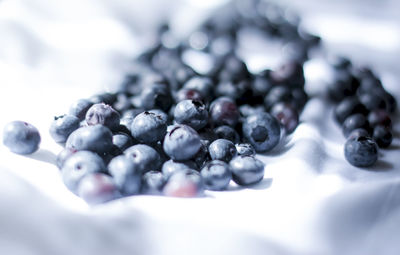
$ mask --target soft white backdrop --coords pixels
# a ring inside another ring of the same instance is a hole
[[[113,87],[121,80],[130,60],[145,44],[146,34],[162,20],[170,18],[174,27],[184,34],[208,15],[212,9],[226,1],[94,1],[2,0],[0,6],[0,128],[10,121],[17,119],[28,121],[38,127],[42,135],[41,150],[30,156],[24,157],[12,154],[4,146],[0,146],[0,254],[205,254],[397,254],[400,249],[400,200],[399,123],[395,124],[396,137],[390,149],[381,151],[380,160],[372,169],[356,169],[345,161],[342,151],[344,142],[339,128],[332,122],[331,108],[320,95],[330,74],[320,57],[323,53],[317,53],[317,58],[306,65],[307,90],[315,96],[308,104],[301,118],[302,122],[286,146],[260,157],[266,163],[265,178],[259,185],[243,189],[235,189],[225,192],[209,192],[207,198],[185,199],[145,196],[130,197],[91,209],[64,187],[54,163],[55,155],[62,149],[53,142],[48,133],[48,128],[53,116],[64,113],[72,101]],[[325,41],[324,46],[327,50],[351,56],[356,63],[368,64],[378,71],[386,87],[400,100],[398,85],[400,80],[400,18],[398,4],[394,1],[308,1],[282,1],[301,13],[304,27],[321,35]],[[256,58],[250,53],[246,55],[251,71],[271,65],[268,59]]]

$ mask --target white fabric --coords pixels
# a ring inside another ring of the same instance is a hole
[[[266,164],[264,181],[252,187],[240,188],[234,185],[226,192],[207,192],[205,198],[183,199],[152,196],[133,196],[91,208],[64,187],[57,168],[53,165],[56,154],[62,149],[49,137],[48,128],[53,116],[63,114],[73,100],[89,96],[117,84],[128,67],[127,63],[141,48],[144,42],[141,36],[160,21],[172,16],[175,27],[183,27],[182,34],[207,16],[210,10],[224,1],[136,1],[96,1],[2,0],[0,4],[0,127],[15,119],[26,120],[40,129],[42,137],[41,149],[33,155],[24,157],[10,153],[4,146],[0,146],[0,254],[26,255],[83,254],[268,254],[396,254],[400,252],[400,201],[399,122],[394,127],[396,137],[390,149],[380,151],[380,160],[373,168],[359,169],[348,164],[343,157],[344,140],[338,127],[332,120],[332,108],[320,93],[329,77],[329,71],[319,57],[306,65],[307,90],[313,95],[301,117],[302,122],[295,132],[271,153],[259,156]],[[400,28],[395,1],[369,1],[369,6],[355,0],[351,6],[339,1],[325,5],[312,1],[288,2],[304,15],[304,25],[328,39],[325,46],[329,50],[350,55],[356,62],[369,64],[381,74],[385,85],[400,100],[399,82]],[[252,71],[272,64],[266,60],[248,58]]]

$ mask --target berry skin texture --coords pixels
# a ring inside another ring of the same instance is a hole
[[[271,115],[267,113],[258,113],[250,116],[245,119],[242,128],[243,134],[246,140],[255,148],[256,152],[264,152],[268,151],[272,149],[279,143],[281,131],[280,130],[280,126],[277,120]]]
[[[74,149],[70,149],[64,148],[57,156],[56,160],[56,164],[59,169],[63,169],[62,168],[65,162],[69,157],[77,152],[78,151]]]
[[[208,122],[208,112],[205,105],[202,102],[194,100],[183,100],[178,103],[175,108],[174,113],[174,119],[176,123],[181,124],[185,124],[191,127],[196,130],[198,130],[206,126]]]
[[[228,186],[232,178],[232,174],[229,165],[223,161],[217,160],[213,160],[206,164],[201,170],[201,175],[204,181],[205,187],[206,189],[219,191],[221,190],[225,190]]]
[[[169,178],[163,189],[163,193],[167,196],[186,198],[195,197],[201,195],[204,189],[204,185],[203,180],[200,174],[196,170],[190,169],[185,169],[173,173]]]
[[[153,148],[147,145],[143,144],[139,144],[132,146],[125,150],[124,154],[134,162],[138,169],[141,173],[144,173],[151,170],[159,170],[161,165],[161,159],[159,153]]]
[[[370,130],[369,123],[367,119],[364,115],[357,113],[359,114],[354,114],[347,117],[342,126],[342,131],[345,137],[348,137],[350,133],[354,130],[358,128],[362,128],[368,131]]]
[[[237,133],[235,129],[234,129],[229,126],[224,125],[218,127],[213,130],[217,137],[218,138],[226,139],[231,141],[234,143],[235,143],[239,142],[240,138],[238,133]]]
[[[210,144],[209,149],[209,153],[211,157],[211,159],[215,160],[219,160],[227,162],[229,162],[236,154],[237,153],[235,145],[230,141],[225,139],[218,139],[216,140]]]
[[[78,196],[85,200],[88,204],[93,205],[104,203],[115,199],[120,197],[120,194],[112,178],[106,174],[100,173],[94,173],[96,174],[91,174],[84,177],[79,184],[78,191]]]
[[[113,177],[117,186],[123,195],[132,195],[136,194],[140,191],[141,185],[141,177],[142,171],[141,173],[140,165],[136,164],[133,160],[125,155],[121,155],[116,157],[111,160],[108,166],[108,170]]]
[[[117,147],[122,151],[123,151],[133,145],[134,145],[134,141],[133,140],[129,135],[123,133],[119,133],[114,135],[113,134],[112,140],[113,144]]]
[[[168,132],[164,139],[163,148],[165,152],[168,156],[174,160],[182,161],[191,159],[199,150],[201,146],[200,136],[198,134],[194,129],[189,126],[185,125],[177,125],[169,132]]]
[[[167,131],[166,119],[160,115],[149,111],[145,111],[135,117],[133,121],[131,126],[131,130],[132,136],[140,142],[149,144],[154,143],[163,139]]]
[[[235,103],[232,99],[225,97],[220,97],[213,101],[210,107],[210,119],[212,123],[216,126],[227,125],[233,127],[236,125],[239,120],[240,114],[238,109]]]
[[[295,108],[290,105],[291,104],[285,103],[278,103],[273,106],[271,110],[271,114],[277,119],[286,132],[290,134],[291,133],[295,130],[299,123],[299,115]]]
[[[118,112],[114,110],[111,106],[103,103],[98,103],[90,107],[86,114],[86,123],[90,126],[96,125],[99,124],[103,125],[107,127],[111,130],[117,129],[120,123],[120,116]]]
[[[72,132],[79,128],[80,124],[80,121],[78,117],[71,115],[62,115],[64,116],[55,117],[55,118],[50,127],[50,134],[56,143],[64,143]]]
[[[378,157],[378,146],[370,137],[361,136],[355,139],[348,139],[344,147],[344,154],[347,161],[354,166],[359,167],[366,167],[371,166],[377,161]]]
[[[66,144],[66,148],[78,150],[78,151],[82,150],[86,150],[95,152],[101,154],[108,153],[113,147],[112,138],[112,134],[110,130],[106,127],[101,125],[82,127],[74,131],[68,138]]]
[[[80,182],[85,176],[94,173],[106,173],[106,167],[101,157],[95,153],[88,151],[79,151],[70,156],[65,162],[61,170],[63,182],[67,187],[70,190],[75,193],[77,192],[77,189]]]
[[[230,160],[229,165],[231,169],[233,177],[233,181],[239,185],[249,185],[254,184],[259,182],[263,179],[264,175],[264,163],[257,159],[251,156],[238,156]]]
[[[41,139],[39,132],[36,127],[28,123],[21,121],[14,121],[9,123],[4,127],[3,134],[3,144],[8,147],[11,152],[22,155],[31,154],[38,150]]]
[[[69,113],[69,114],[75,116],[81,121],[85,119],[86,113],[88,110],[93,104],[93,103],[86,99],[80,99],[76,101],[70,106]]]

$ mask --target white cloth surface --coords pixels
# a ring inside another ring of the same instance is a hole
[[[41,150],[29,156],[21,156],[10,153],[4,146],[0,146],[0,254],[26,255],[81,254],[255,254],[352,254],[400,254],[400,184],[399,139],[400,125],[396,119],[394,143],[389,149],[381,150],[378,163],[373,168],[361,169],[353,167],[345,161],[343,153],[344,140],[339,127],[332,121],[332,107],[320,93],[329,78],[329,72],[319,56],[306,65],[307,90],[314,96],[307,105],[301,117],[302,122],[294,133],[272,152],[258,157],[266,163],[264,180],[255,186],[244,188],[233,186],[226,192],[206,192],[205,198],[183,199],[152,196],[133,196],[91,208],[66,189],[54,164],[55,156],[61,149],[48,135],[48,128],[53,116],[63,114],[73,100],[86,97],[105,89],[110,89],[121,80],[130,60],[141,48],[144,43],[142,35],[164,19],[171,17],[175,26],[187,31],[206,16],[216,6],[224,1],[110,1],[96,1],[2,0],[0,6],[0,127],[13,120],[24,120],[38,127],[42,136]],[[304,15],[304,26],[322,35],[325,49],[351,56],[356,63],[367,63],[379,72],[386,88],[400,101],[400,68],[398,61],[400,54],[400,24],[395,1],[360,1],[335,1],[326,5],[313,1],[285,1]],[[249,69],[256,70],[268,65],[267,61],[249,59]]]

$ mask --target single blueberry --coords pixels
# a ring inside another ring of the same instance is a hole
[[[99,173],[93,173],[95,174],[90,174],[82,178],[79,184],[77,193],[79,197],[86,201],[88,204],[93,205],[104,203],[119,198],[120,194],[115,184],[113,179],[109,176],[105,174]]]
[[[88,110],[93,104],[92,102],[86,99],[80,99],[72,103],[69,109],[69,114],[77,117],[81,121],[85,119],[86,114]]]
[[[379,125],[378,124],[373,130],[372,138],[374,139],[380,148],[385,148],[389,147],[392,142],[393,138],[393,136],[391,131],[389,128]]]
[[[266,109],[269,110],[276,104],[280,102],[287,102],[285,103],[292,101],[292,94],[290,88],[286,86],[280,85],[278,86],[274,86],[268,93],[264,100],[264,104]]]
[[[251,144],[247,143],[240,143],[235,145],[237,151],[237,155],[242,156],[255,156],[256,152],[254,148]]]
[[[213,160],[206,164],[201,170],[201,175],[204,181],[205,187],[206,189],[213,190],[223,190],[227,188],[232,178],[232,174],[229,166],[226,162],[218,160]]]
[[[359,113],[363,114],[363,115],[368,113],[368,109],[362,104],[360,102],[357,97],[347,97],[341,101],[335,108],[334,110],[334,114],[335,118],[338,123],[343,123],[347,117],[348,117],[353,114]]]
[[[358,167],[366,167],[371,166],[377,161],[378,157],[378,146],[370,137],[361,136],[355,139],[348,139],[344,147],[344,154],[347,161],[351,164]]]
[[[131,195],[136,194],[140,191],[141,183],[142,167],[136,162],[131,158],[125,155],[121,155],[112,159],[108,165],[108,170],[113,177],[118,188],[122,194],[127,195]]]
[[[185,169],[178,171],[174,172],[169,178],[163,189],[163,193],[167,196],[178,197],[195,197],[201,195],[204,189],[204,185],[203,180],[201,176],[198,171],[191,169]]]
[[[180,124],[184,124],[189,126],[196,130],[198,130],[206,126],[208,122],[208,112],[205,105],[201,101],[191,100],[183,100],[178,103],[175,108],[174,113],[174,119],[176,123]]]
[[[146,111],[134,117],[131,128],[132,136],[139,141],[143,143],[147,143],[149,144],[154,143],[163,139],[166,133],[167,129],[166,120],[162,116],[152,112]]]
[[[385,111],[387,110],[378,109],[377,110],[371,111],[368,116],[368,120],[370,124],[371,127],[376,127],[374,126],[381,125],[387,127],[391,127],[392,125],[392,121],[389,114]]]
[[[173,102],[172,96],[169,89],[167,84],[161,83],[154,83],[148,85],[144,87],[140,95],[140,106],[146,110],[155,109],[160,109],[166,112],[168,111],[171,106]]]
[[[39,132],[36,127],[26,122],[20,121],[13,121],[5,125],[3,132],[3,144],[8,147],[11,152],[18,154],[31,154],[38,150],[41,139]]]
[[[236,130],[229,126],[223,125],[214,129],[214,133],[216,134],[217,139],[224,139],[232,141],[234,143],[238,143],[240,139],[239,135],[236,131]]]
[[[259,114],[252,115],[246,118],[244,121],[242,129],[245,139],[254,147],[257,152],[264,152],[268,151],[272,149],[279,143],[280,137],[280,127],[278,121],[271,115],[267,113],[257,113]]]
[[[256,106],[252,106],[245,104],[240,106],[239,109],[240,114],[244,117],[247,117],[254,114],[265,112],[265,107],[262,105]]]
[[[144,173],[151,170],[159,170],[161,165],[160,155],[159,154],[156,150],[149,146],[144,144],[139,144],[132,146],[125,150],[124,153],[129,158],[137,165],[141,173]]]
[[[181,88],[175,95],[175,102],[177,103],[184,100],[193,100],[202,101],[204,100],[201,93],[197,90],[195,89]]]
[[[224,125],[228,125],[234,127],[237,123],[239,120],[240,114],[237,107],[235,103],[232,99],[225,97],[220,97],[213,101],[211,105],[210,106],[210,119],[212,123],[216,126]]]
[[[166,182],[166,179],[162,172],[152,170],[146,173],[142,176],[142,192],[146,194],[161,194],[163,188]]]
[[[261,181],[264,176],[264,163],[257,159],[252,156],[238,156],[229,161],[229,165],[231,169],[233,177],[233,181],[239,185],[247,185],[254,184]]]
[[[86,114],[86,123],[91,126],[94,125],[100,124],[105,126],[112,130],[116,129],[119,126],[120,122],[120,116],[118,112],[114,110],[111,106],[103,103],[98,103],[100,104],[95,104],[89,108],[89,109]]]
[[[299,123],[299,114],[295,108],[290,104],[286,103],[277,103],[272,107],[271,111],[271,115],[275,117],[279,122],[284,129],[288,134],[292,133],[295,130]]]
[[[347,138],[351,132],[352,131],[355,129],[360,128],[362,128],[368,131],[370,130],[370,127],[367,119],[363,114],[357,113],[359,114],[354,114],[347,117],[342,126],[342,131],[345,137]]]
[[[171,159],[163,163],[162,170],[162,174],[163,172],[164,176],[168,177],[173,173],[176,171],[177,171],[189,168],[192,169],[196,169],[198,168],[195,162],[190,160],[182,161],[175,161]]]
[[[200,138],[198,134],[194,129],[189,126],[185,125],[177,125],[169,132],[168,132],[164,139],[163,146],[165,153],[171,158],[175,160],[187,160],[192,158],[200,150],[201,144]]]
[[[107,153],[111,150],[113,146],[112,139],[112,134],[110,130],[106,127],[101,125],[97,125],[93,126],[89,126],[80,128],[71,133],[66,142],[66,148],[78,150],[87,150],[95,152],[99,154]]]
[[[65,161],[63,166],[61,170],[63,182],[72,192],[76,193],[80,181],[87,175],[94,173],[106,173],[106,167],[104,163],[102,158],[95,153],[88,151],[78,151],[72,155]]]
[[[55,117],[50,127],[50,134],[56,143],[64,143],[72,132],[79,128],[80,124],[80,120],[76,116],[70,115],[62,115],[64,116]]]
[[[224,139],[218,139],[213,142],[210,145],[208,149],[209,149],[209,153],[211,157],[211,159],[215,160],[219,160],[223,161],[228,162],[235,156],[237,152],[234,143],[228,140]]]

